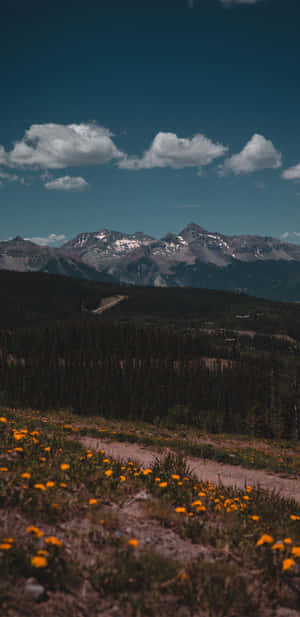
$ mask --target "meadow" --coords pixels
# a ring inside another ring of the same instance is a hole
[[[295,617],[300,609],[300,504],[250,485],[241,490],[198,480],[187,466],[184,448],[174,448],[166,454],[161,453],[150,467],[139,466],[134,460],[114,460],[102,450],[96,451],[83,447],[83,435],[100,431],[115,439],[125,439],[132,431],[97,418],[97,426],[66,414],[43,415],[35,410],[4,409],[0,410],[0,570],[0,614],[6,617],[41,616],[57,617],[71,614],[75,616],[166,617],[176,612],[179,616],[232,617],[286,615]],[[285,444],[279,442],[278,447],[286,472],[298,473],[298,466],[289,467],[292,456]],[[152,426],[153,439],[172,442],[171,431]],[[137,438],[150,439],[150,425],[138,428]],[[214,448],[230,453],[230,448],[220,446],[227,437],[219,435],[220,444]],[[264,453],[266,467],[271,456],[266,442]]]

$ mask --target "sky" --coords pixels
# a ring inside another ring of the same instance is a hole
[[[64,0],[42,3],[38,0],[2,0],[0,8],[0,110],[0,241],[19,235],[41,244],[58,245],[82,232],[108,228],[126,232],[143,231],[158,238],[170,231],[178,233],[192,220],[208,230],[231,234],[254,234],[273,236],[292,242],[300,242],[300,36],[300,0],[96,0]]]

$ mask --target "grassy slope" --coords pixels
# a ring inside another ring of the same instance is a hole
[[[187,468],[181,456],[170,456],[150,469],[141,469],[131,461],[124,464],[108,459],[103,451],[98,453],[87,451],[80,445],[77,426],[58,417],[40,417],[38,413],[3,410],[0,425],[1,462],[0,541],[1,578],[0,589],[1,614],[13,616],[37,615],[112,616],[167,616],[179,611],[184,615],[204,615],[217,616],[266,616],[283,606],[299,610],[300,560],[296,555],[300,544],[300,508],[292,501],[286,502],[275,495],[248,487],[243,492],[196,481]],[[32,575],[45,587],[45,596],[40,605],[24,597],[24,582]],[[265,533],[272,537],[270,542],[256,543]],[[135,498],[142,490],[144,498],[141,502]]]

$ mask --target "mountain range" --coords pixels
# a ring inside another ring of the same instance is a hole
[[[129,284],[169,287],[174,286],[185,286],[235,290],[272,299],[294,301],[300,301],[300,246],[282,241],[276,238],[248,235],[240,235],[230,236],[215,232],[210,232],[192,221],[179,234],[169,233],[160,239],[156,239],[142,232],[128,234],[107,229],[94,232],[83,232],[59,248],[42,247],[18,236],[12,240],[0,242],[0,269],[23,271],[40,271],[108,282],[121,282]]]

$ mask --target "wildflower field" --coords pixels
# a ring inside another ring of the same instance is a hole
[[[241,490],[198,480],[186,465],[183,448],[157,458],[151,467],[142,467],[133,460],[114,460],[103,451],[87,450],[82,443],[82,434],[105,429],[104,423],[97,427],[78,425],[78,418],[66,420],[56,415],[43,416],[37,411],[0,409],[0,615],[4,617],[38,616],[111,617],[165,617],[177,613],[178,617],[231,617],[296,615],[300,613],[300,504],[249,485]],[[131,432],[111,427],[106,429],[116,440]],[[153,426],[153,439],[170,440],[172,435],[162,434]],[[296,476],[299,470],[291,455],[291,467],[283,470]],[[263,455],[267,468],[270,464],[267,446]],[[150,438],[148,426],[143,439]]]

